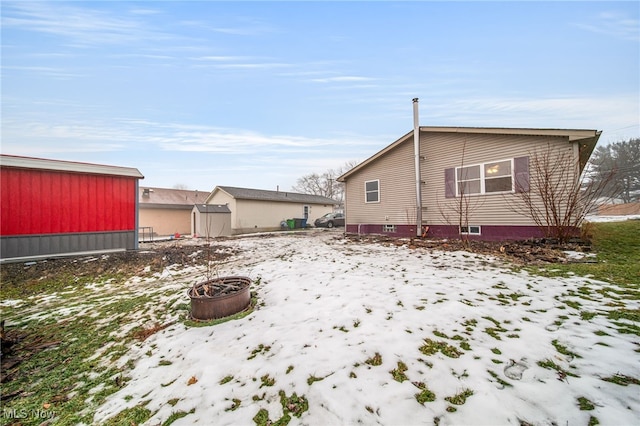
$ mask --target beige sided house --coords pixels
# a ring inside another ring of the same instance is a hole
[[[530,174],[535,172],[529,161],[534,154],[550,149],[559,156],[566,155],[573,160],[565,166],[575,170],[575,180],[579,178],[602,132],[591,130],[567,130],[510,128],[444,127],[419,126],[419,138],[414,138],[413,130],[337,179],[345,184],[346,233],[377,233],[395,236],[410,236],[423,235],[428,228],[427,236],[450,238],[465,234],[473,238],[487,240],[509,240],[544,236],[542,232],[531,219],[515,211],[522,202],[516,192],[529,190]],[[465,226],[460,226],[460,211],[465,211]],[[461,199],[465,202],[466,208],[459,208]]]
[[[231,234],[237,234],[254,232],[271,231],[281,229],[281,223],[286,220],[295,218],[306,219],[308,224],[312,225],[314,220],[328,213],[332,212],[337,201],[326,197],[307,194],[303,194],[281,191],[274,191],[223,186],[216,186],[204,203],[214,205],[227,205],[231,213]]]
[[[138,192],[139,220],[139,238],[143,241],[154,237],[170,236],[178,233],[182,235],[191,233],[192,215],[192,210],[195,204],[204,202],[209,193],[195,190],[185,190],[149,187],[139,187]]]

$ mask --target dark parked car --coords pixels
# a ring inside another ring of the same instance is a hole
[[[343,213],[328,213],[323,216],[315,220],[314,225],[317,227],[323,227],[332,228],[335,226],[345,226],[345,219]]]

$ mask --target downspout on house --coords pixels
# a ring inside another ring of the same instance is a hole
[[[413,103],[414,138],[415,177],[416,193],[416,237],[422,237],[422,192],[421,188],[422,182],[421,178],[420,157],[420,130],[419,119],[418,98],[414,98]]]

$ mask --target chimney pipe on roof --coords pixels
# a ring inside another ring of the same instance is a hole
[[[420,156],[420,132],[419,121],[418,98],[414,98],[413,103],[414,138],[415,175],[416,185],[416,237],[422,237],[422,202],[421,179]]]

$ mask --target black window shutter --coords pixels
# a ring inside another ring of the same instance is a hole
[[[455,185],[455,168],[448,168],[444,170],[445,174],[445,198],[455,198],[456,194]]]
[[[515,188],[515,192],[519,193],[524,192],[528,192],[530,188],[529,163],[529,157],[519,157],[514,159]]]

